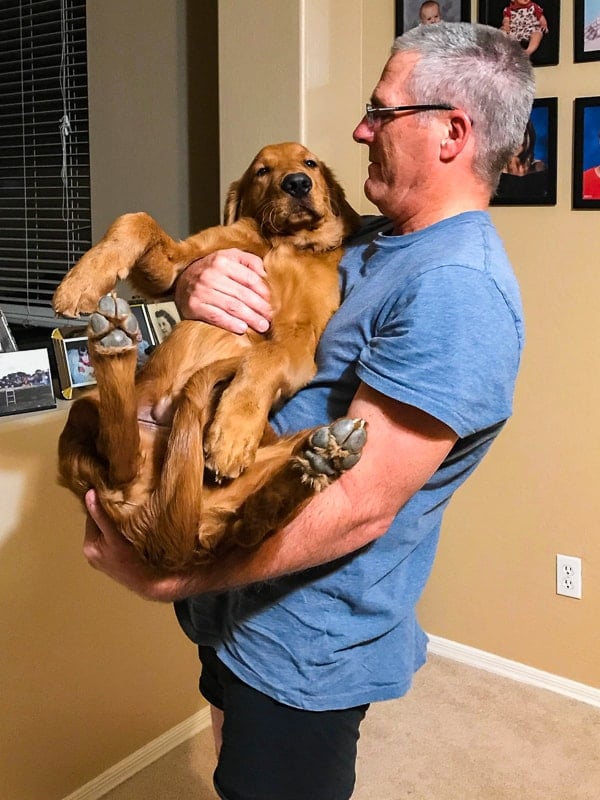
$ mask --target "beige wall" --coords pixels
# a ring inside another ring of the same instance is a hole
[[[517,393],[514,418],[478,472],[456,498],[447,515],[437,565],[421,605],[421,617],[428,631],[600,688],[597,622],[600,615],[600,499],[595,483],[600,457],[596,417],[600,402],[598,314],[599,277],[591,246],[598,224],[597,212],[570,211],[571,118],[573,97],[597,93],[596,64],[572,65],[572,10],[563,3],[560,66],[537,69],[539,97],[559,96],[559,188],[556,208],[494,208],[493,213],[513,260],[522,285],[528,324],[528,343]],[[65,417],[62,410],[0,421],[0,650],[4,655],[0,668],[0,786],[9,800],[58,800],[198,710],[195,651],[179,631],[170,608],[144,603],[88,568],[79,554],[83,516],[74,500],[54,483],[56,441]],[[370,209],[360,198],[365,152],[349,138],[388,51],[393,23],[393,0],[252,0],[220,0],[221,98],[223,186],[238,175],[262,143],[302,138],[335,168],[356,207]],[[138,207],[150,210],[175,234],[186,233],[191,213],[184,198],[191,195],[187,170],[191,171],[189,51],[182,62],[180,30],[190,26],[189,5],[178,0],[89,0],[90,84],[96,234],[118,213]],[[579,602],[554,595],[554,558],[557,551],[583,557],[583,599]],[[211,149],[207,164],[217,164],[217,153]]]
[[[87,7],[91,182],[93,237],[96,241],[117,215],[142,209],[154,216],[167,231],[176,237],[187,236],[191,231],[217,222],[219,218],[218,185],[218,124],[216,22],[216,2],[202,3],[190,0],[88,0]]]
[[[7,800],[59,800],[200,709],[196,686],[198,668],[195,650],[179,630],[170,607],[142,601],[87,566],[81,554],[83,513],[69,493],[56,485],[56,444],[65,419],[64,403],[61,410],[0,419],[0,654],[0,776],[1,796]]]

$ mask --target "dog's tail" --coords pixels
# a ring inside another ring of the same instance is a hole
[[[163,552],[160,557],[161,563],[173,562],[171,566],[176,567],[190,562],[191,557],[198,546],[202,515],[202,492],[205,464],[203,445],[204,431],[212,416],[220,394],[238,366],[239,358],[231,358],[221,360],[200,370],[189,379],[183,390],[173,421],[159,487],[157,491],[158,509],[157,530],[160,534]]]

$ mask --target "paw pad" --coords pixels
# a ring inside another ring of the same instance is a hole
[[[121,351],[125,348],[136,347],[140,336],[138,322],[127,301],[114,295],[105,295],[98,300],[97,310],[90,317],[88,327],[88,334],[90,341],[94,341],[106,350],[113,350]]]
[[[318,429],[310,436],[305,450],[301,453],[299,460],[306,480],[315,480],[326,485],[352,467],[359,461],[362,450],[366,442],[366,432],[365,421],[358,419],[343,418],[331,424]]]

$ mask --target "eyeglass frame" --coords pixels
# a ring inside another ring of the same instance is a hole
[[[377,117],[383,116],[402,111],[413,111],[440,110],[453,111],[458,109],[450,104],[418,104],[388,107],[380,107],[367,103],[365,107],[365,118],[370,129],[374,129],[377,121]]]

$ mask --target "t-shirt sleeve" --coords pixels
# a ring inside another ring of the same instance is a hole
[[[507,419],[512,412],[512,398],[520,355],[520,333],[514,313],[496,284],[481,270],[458,266],[447,266],[429,270],[417,278],[384,308],[378,318],[372,336],[360,354],[357,369],[359,379],[381,393],[425,411],[448,425],[462,438]]]

